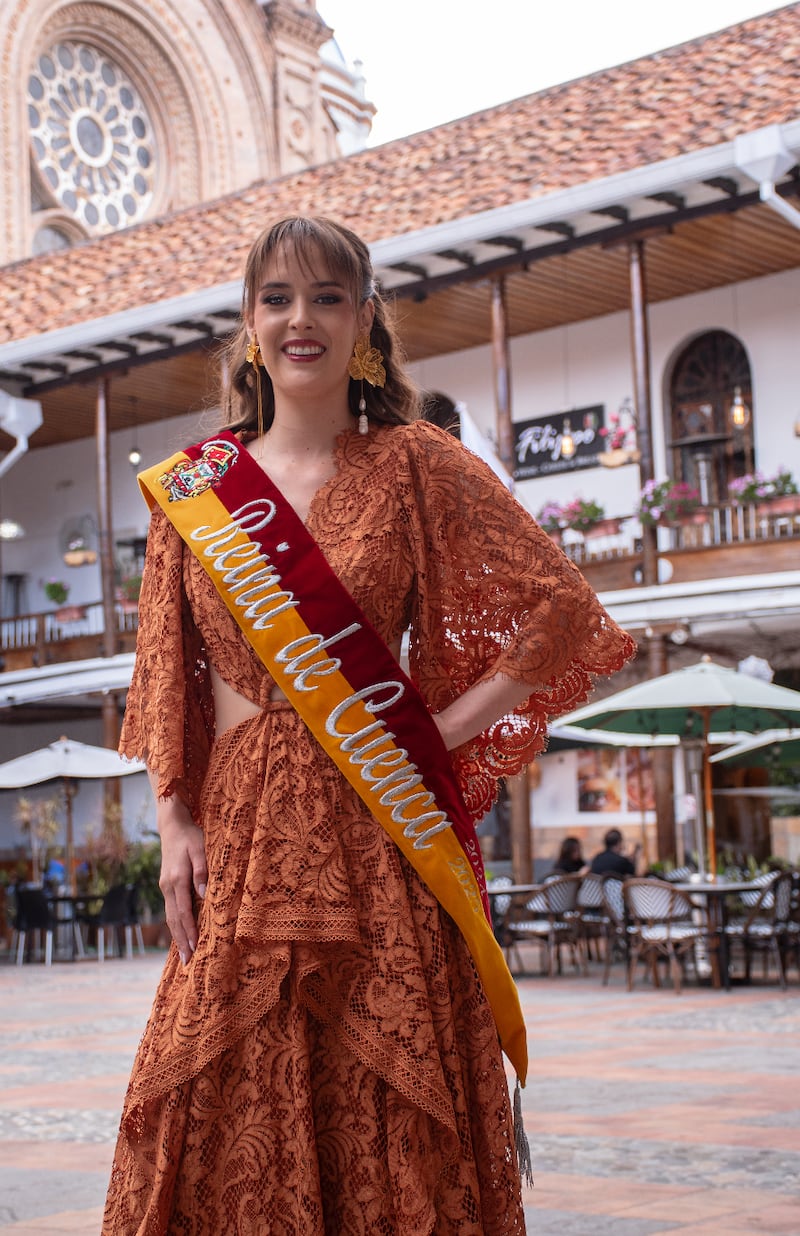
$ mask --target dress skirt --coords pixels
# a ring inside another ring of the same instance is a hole
[[[172,947],[134,1067],[122,1119],[103,1226],[107,1236],[525,1236],[506,1075],[491,1012],[461,934],[290,708],[283,701],[223,733],[214,743],[200,802],[209,872],[206,897],[199,907],[199,945],[185,968]]]

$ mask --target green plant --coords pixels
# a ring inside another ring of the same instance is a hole
[[[686,483],[667,479],[659,482],[650,479],[641,490],[638,514],[641,521],[645,526],[667,525],[678,522],[691,516],[701,507],[700,492]]]
[[[109,798],[104,805],[102,823],[100,829],[87,831],[84,846],[84,854],[92,872],[92,891],[102,895],[115,885],[124,881],[125,869],[131,850],[131,844],[123,830],[121,806]]]
[[[562,526],[581,532],[587,531],[605,517],[605,511],[603,507],[593,500],[585,500],[581,498],[575,498],[563,507],[561,512]]]
[[[119,594],[122,600],[133,602],[138,601],[141,589],[142,579],[141,574],[134,574],[126,577],[122,580],[119,586]]]
[[[149,910],[152,918],[162,918],[164,914],[164,900],[159,885],[161,865],[161,842],[157,839],[132,843],[124,869],[126,882],[137,885],[143,903]]]
[[[50,579],[45,582],[43,586],[45,594],[49,600],[55,604],[60,605],[65,603],[69,594],[69,588],[63,581],[55,579]]]

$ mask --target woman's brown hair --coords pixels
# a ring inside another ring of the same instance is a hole
[[[290,247],[309,271],[321,257],[330,272],[352,289],[354,303],[357,307],[371,299],[375,311],[370,336],[371,345],[381,350],[387,383],[382,388],[363,383],[367,417],[372,421],[388,424],[404,424],[416,419],[420,413],[420,395],[404,369],[402,353],[387,304],[376,285],[368,248],[354,232],[332,220],[320,217],[292,216],[264,230],[252,246],[246,262],[241,318],[238,328],[222,352],[221,381],[221,405],[226,418],[226,428],[235,431],[257,429],[257,381],[261,382],[264,428],[268,429],[274,417],[274,393],[270,377],[262,366],[257,370],[245,359],[249,336],[246,322],[251,315],[258,284],[265,266],[277,252]],[[350,410],[354,417],[358,417],[363,384],[350,378],[348,396]]]

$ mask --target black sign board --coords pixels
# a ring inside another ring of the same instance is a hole
[[[605,441],[599,430],[604,422],[605,405],[590,406],[514,423],[514,459],[513,476],[516,481],[597,466],[597,456],[605,449]],[[562,452],[565,432],[571,435],[575,449],[571,456],[565,457]]]

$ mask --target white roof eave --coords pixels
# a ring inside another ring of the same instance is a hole
[[[423,259],[428,255],[521,229],[530,229],[618,204],[664,192],[676,191],[722,176],[741,178],[743,174],[736,162],[734,140],[655,163],[438,225],[373,242],[370,249],[375,268],[385,268],[400,263]],[[0,368],[8,369],[40,357],[100,343],[103,339],[124,337],[138,331],[159,328],[177,320],[241,306],[242,280],[235,280],[148,305],[137,306],[121,312],[0,345]],[[790,152],[800,152],[800,119],[780,126],[783,139]]]

